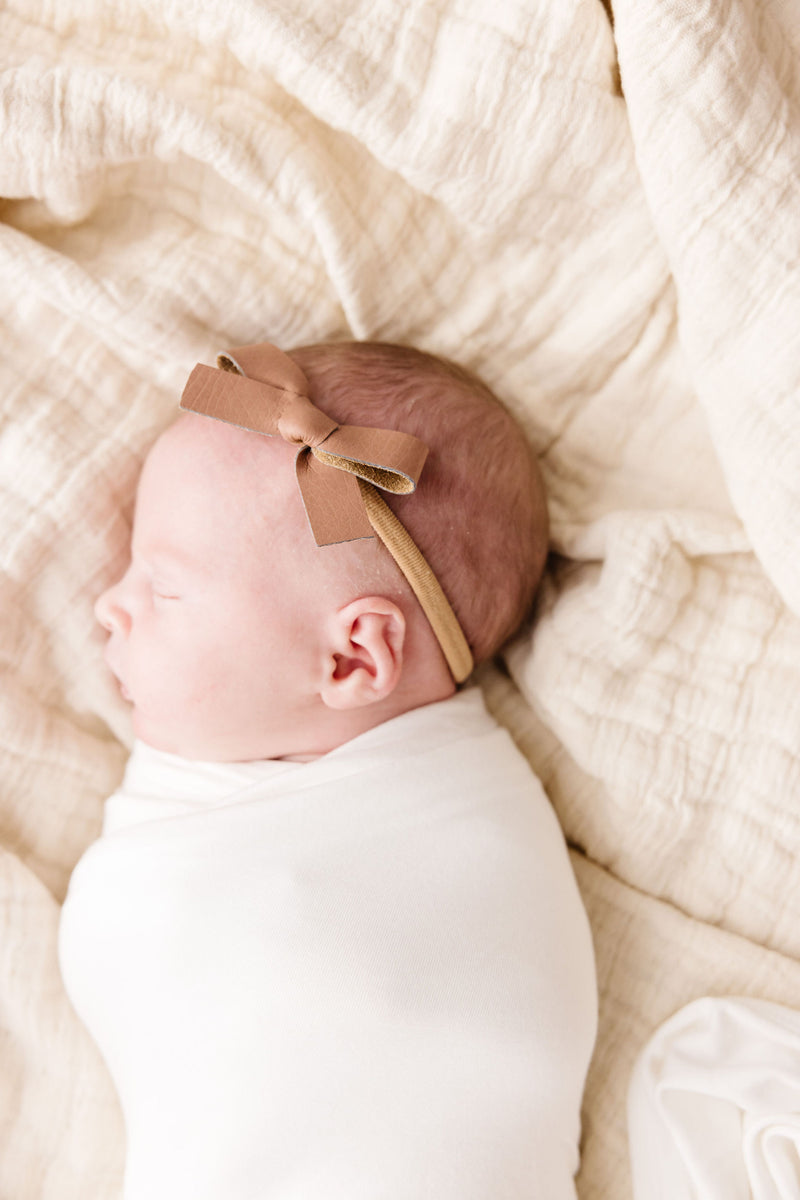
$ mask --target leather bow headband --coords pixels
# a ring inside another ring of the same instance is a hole
[[[217,369],[200,364],[194,368],[184,389],[179,407],[269,436],[278,436],[299,447],[295,473],[314,538],[319,546],[377,535],[392,555],[411,586],[437,638],[456,682],[463,682],[473,669],[473,658],[462,629],[430,566],[404,527],[375,489],[406,495],[414,491],[429,450],[417,437],[399,431],[338,424],[313,405],[307,380],[301,369],[277,347],[265,343],[241,348],[218,356]]]

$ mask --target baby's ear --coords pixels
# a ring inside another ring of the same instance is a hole
[[[330,708],[340,710],[362,707],[384,699],[394,690],[402,675],[406,623],[402,612],[396,604],[382,596],[368,596],[352,601],[330,617],[330,652],[320,693],[321,699]]]

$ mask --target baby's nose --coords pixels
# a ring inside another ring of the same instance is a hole
[[[117,631],[127,635],[130,628],[130,617],[120,598],[119,589],[119,584],[114,584],[101,594],[95,603],[94,610],[96,618],[100,624],[109,634]]]

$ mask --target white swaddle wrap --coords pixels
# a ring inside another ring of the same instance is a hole
[[[408,712],[311,763],[208,764],[187,762],[137,744],[121,790],[108,800],[104,836],[86,853],[73,874],[60,928],[61,968],[75,1007],[100,1046],[119,1093],[128,1135],[125,1200],[512,1200],[573,1198],[582,1087],[595,1035],[596,1003],[593,957],[588,926],[556,819],[528,764],[486,711],[474,688],[442,703]]]

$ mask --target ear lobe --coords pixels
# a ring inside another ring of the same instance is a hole
[[[402,675],[406,623],[402,612],[396,604],[384,597],[368,596],[353,601],[334,613],[330,656],[319,696],[329,708],[341,710],[362,707],[384,699],[394,690]]]

